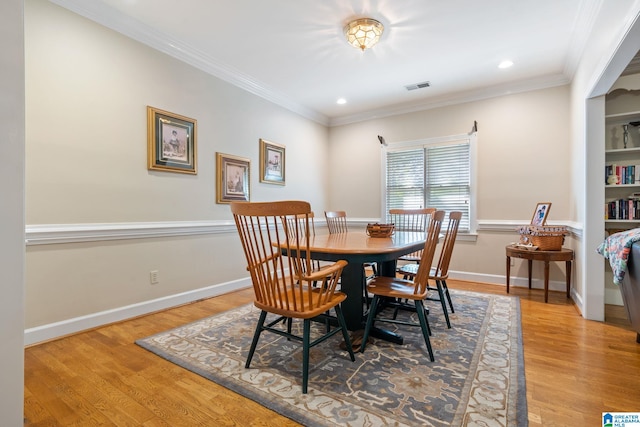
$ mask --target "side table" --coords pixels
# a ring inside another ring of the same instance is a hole
[[[528,280],[529,290],[532,286],[532,261],[544,261],[544,295],[545,303],[548,303],[549,265],[550,261],[566,261],[566,296],[570,299],[570,289],[572,266],[572,262],[574,258],[574,254],[573,250],[564,248],[554,251],[545,251],[539,250],[531,251],[510,245],[506,247],[506,290],[509,294],[510,280],[511,258],[527,259],[528,263]]]

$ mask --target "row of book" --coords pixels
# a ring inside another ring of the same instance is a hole
[[[620,199],[605,203],[605,220],[609,219],[612,220],[629,220],[640,219],[640,199]]]
[[[610,165],[605,165],[605,184],[611,185],[630,184],[640,183],[640,165],[619,165],[614,164]]]

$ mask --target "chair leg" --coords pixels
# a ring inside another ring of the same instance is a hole
[[[355,356],[353,352],[352,344],[348,332],[341,308],[339,305],[336,305],[335,308],[337,318],[340,326],[342,330],[343,337],[345,341],[346,347],[350,355],[351,361],[355,361]]]
[[[245,368],[249,368],[254,353],[261,333],[263,330],[263,326],[266,318],[267,312],[263,310],[260,315],[254,334],[254,335],[245,366]]]
[[[447,326],[450,330],[451,326],[450,320],[449,318],[447,306],[447,302],[445,298],[445,295],[442,284],[441,285],[442,281],[436,279],[436,283],[437,289],[445,318]]]
[[[302,387],[302,393],[305,394],[307,393],[308,379],[309,357],[310,335],[310,327],[311,319],[304,319],[303,326],[303,366],[302,368],[303,372]]]
[[[455,313],[450,295],[447,285],[445,280],[443,280],[441,281],[444,289],[445,294],[449,303],[451,313]]]
[[[374,324],[379,297],[378,295],[374,295],[368,315],[364,333],[362,338],[362,342],[360,352],[364,352],[370,331]]]
[[[424,308],[423,304],[421,300],[416,300],[415,303],[416,309],[425,341],[429,355],[430,361],[435,361],[434,356],[432,348],[430,341],[429,334],[428,330],[429,330],[428,322],[424,312]]]

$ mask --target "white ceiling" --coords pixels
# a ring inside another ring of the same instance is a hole
[[[50,0],[60,5],[178,58],[300,114],[324,124],[333,125],[521,91],[565,84],[570,81],[594,18],[603,0],[230,0]],[[384,23],[385,30],[379,45],[363,53],[347,44],[342,27],[354,17],[372,17]],[[426,81],[432,83],[430,88],[407,91],[404,86]],[[498,70],[497,64],[505,59],[513,60],[514,67]],[[340,106],[335,102],[341,96],[348,101]]]

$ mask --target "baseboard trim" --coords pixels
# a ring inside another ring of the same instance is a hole
[[[190,303],[205,298],[209,298],[251,286],[251,281],[249,277],[237,280],[160,298],[70,319],[27,329],[24,333],[24,344],[27,346],[59,338],[98,327],[167,309],[184,304]],[[448,276],[453,279],[501,285],[506,286],[504,276],[452,271]],[[528,278],[512,277],[510,281],[511,286],[528,287]],[[560,281],[550,281],[549,289],[555,291],[565,291],[565,283]],[[543,289],[544,284],[542,279],[532,279],[532,287],[536,289]],[[572,288],[572,297],[580,307],[578,296]]]
[[[450,271],[448,276],[452,279],[501,285],[505,287],[505,293],[506,291],[506,283],[505,276],[499,275],[493,275],[454,271]],[[528,287],[528,278],[511,276],[510,281],[510,287]],[[566,282],[562,281],[549,281],[549,290],[565,292],[566,290]],[[533,278],[532,281],[532,289],[544,289],[544,280]]]
[[[213,297],[251,286],[250,277],[242,279],[215,285],[130,305],[74,318],[32,328],[26,329],[24,333],[24,342],[25,346],[36,344],[98,327],[166,309],[206,298]]]

